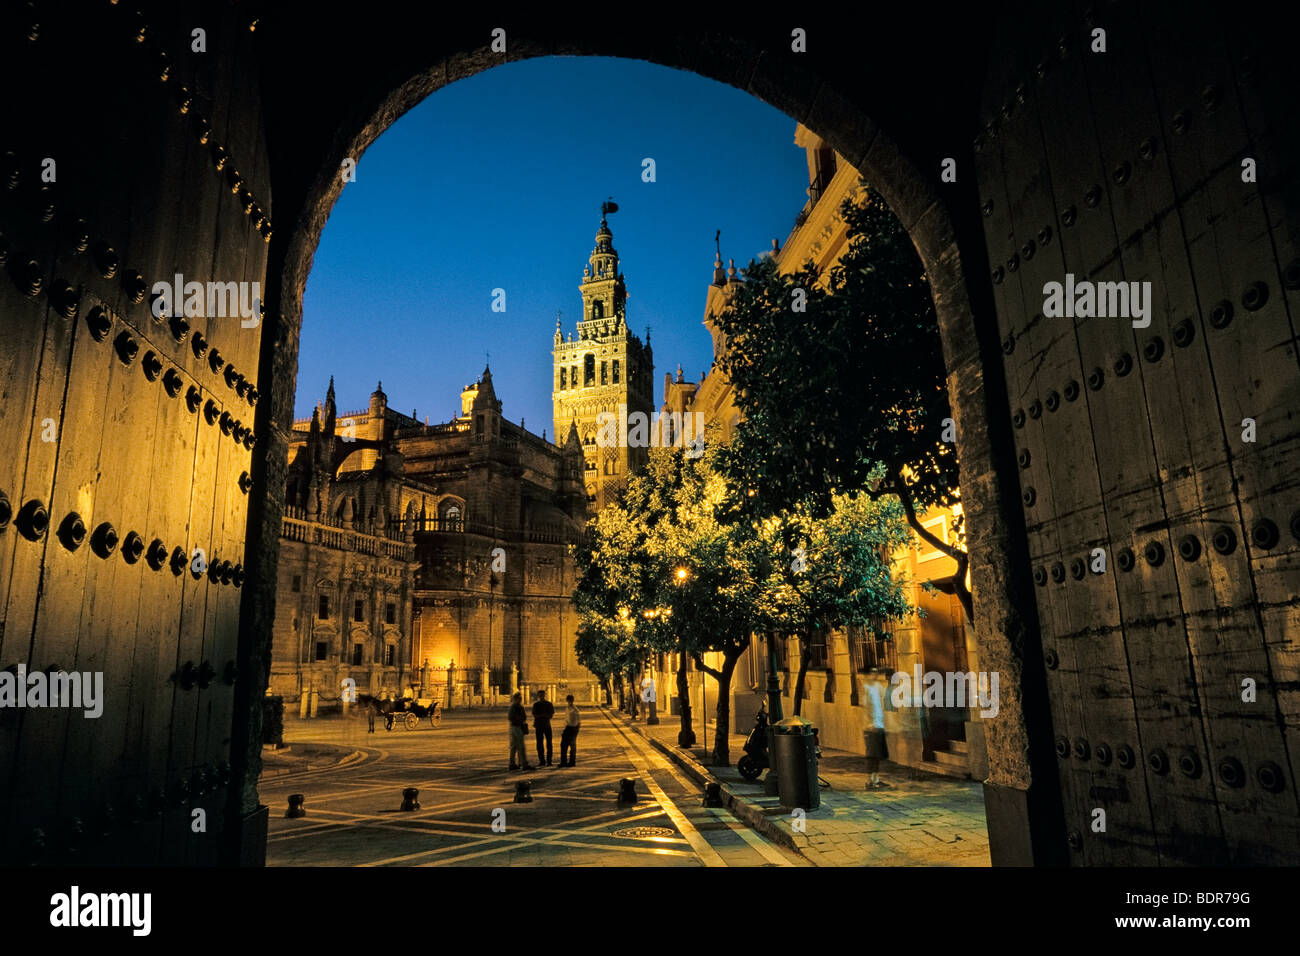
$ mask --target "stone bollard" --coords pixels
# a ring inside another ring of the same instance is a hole
[[[420,804],[418,801],[419,790],[417,788],[409,787],[403,789],[402,794],[403,800],[400,811],[412,811],[420,809]]]
[[[703,806],[707,808],[720,808],[725,806],[721,790],[720,784],[716,782],[711,782],[706,784]]]
[[[296,793],[288,796],[288,808],[285,815],[286,818],[299,818],[305,816],[306,812],[304,808],[305,795],[300,793]]]
[[[532,781],[521,780],[516,782],[516,789],[513,802],[518,803],[523,803],[532,802],[533,798],[531,792]]]
[[[617,800],[618,805],[635,805],[638,801],[638,796],[635,787],[635,780],[632,778],[622,778],[619,783],[620,788]]]

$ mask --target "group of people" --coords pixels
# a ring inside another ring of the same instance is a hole
[[[509,771],[534,769],[528,762],[525,741],[528,732],[527,713],[523,705],[521,693],[514,693],[509,711],[510,752]],[[555,714],[555,706],[545,697],[545,691],[538,691],[532,709],[538,761],[538,766],[552,766],[552,731],[551,722]],[[572,694],[566,696],[567,705],[565,726],[562,730],[559,767],[572,767],[576,765],[576,741],[581,723],[580,713],[574,702]]]

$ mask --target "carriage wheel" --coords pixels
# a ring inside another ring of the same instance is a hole
[[[435,708],[430,711],[429,715],[431,726],[436,727],[440,726],[442,714],[440,708]]]
[[[407,712],[404,719],[405,727],[409,730],[415,730],[419,722],[417,716],[413,713]]]

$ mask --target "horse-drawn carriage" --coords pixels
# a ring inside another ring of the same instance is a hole
[[[417,699],[407,697],[397,698],[378,698],[368,695],[358,695],[356,699],[359,708],[365,711],[370,721],[370,731],[374,731],[374,717],[383,716],[386,731],[392,731],[395,727],[400,726],[408,730],[415,730],[423,719],[427,719],[431,727],[437,728],[440,724],[442,715],[439,701],[433,700],[427,705],[421,705]]]

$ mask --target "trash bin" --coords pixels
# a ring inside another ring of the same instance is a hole
[[[800,808],[810,812],[820,806],[820,790],[818,782],[815,732],[812,723],[796,715],[773,724],[773,764],[776,769],[781,806],[788,808]]]

